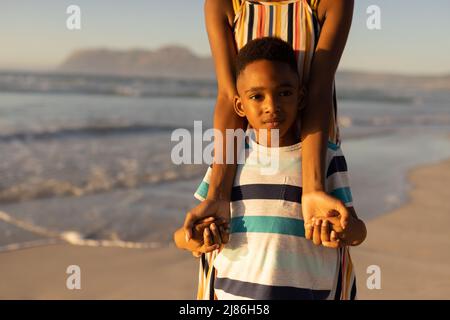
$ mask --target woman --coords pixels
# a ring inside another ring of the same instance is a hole
[[[340,215],[342,225],[345,229],[349,213],[341,201],[325,193],[324,182],[325,154],[328,143],[340,144],[340,140],[337,119],[336,97],[334,87],[334,77],[345,46],[351,24],[354,2],[350,0],[283,0],[261,1],[239,0],[205,0],[206,25],[215,67],[218,85],[218,93],[214,116],[214,127],[222,132],[224,138],[226,129],[244,129],[248,125],[233,111],[233,100],[236,93],[234,74],[234,61],[238,50],[252,39],[267,36],[277,36],[291,44],[296,52],[301,76],[300,84],[307,89],[306,103],[299,126],[302,145],[302,212],[306,226],[314,216]],[[206,176],[195,195],[204,201],[187,214],[184,227],[188,238],[193,226],[198,219],[212,215],[229,218],[231,190],[236,168],[236,164],[226,164],[222,156],[226,154],[227,142],[223,141],[221,149],[219,144],[215,145],[215,159],[211,176]],[[215,253],[202,256],[199,292],[199,298],[214,298],[213,293],[214,268],[210,267]],[[351,266],[346,250],[342,250],[341,290],[339,298],[349,299],[354,285]],[[307,233],[306,238],[311,239],[311,235]]]

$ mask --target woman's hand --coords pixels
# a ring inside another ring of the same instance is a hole
[[[353,207],[349,207],[348,210],[350,213],[348,223],[345,230],[341,228],[340,220],[338,217],[320,218],[314,218],[313,216],[311,223],[305,226],[305,234],[312,234],[312,240],[315,245],[322,245],[331,248],[337,248],[345,246],[356,246],[360,244],[365,240],[367,233],[365,223],[357,217],[356,213]]]
[[[302,212],[305,225],[305,238],[313,241],[313,235],[309,227],[312,223],[312,218],[314,217],[318,218],[333,217],[339,217],[342,228],[345,229],[348,224],[350,213],[343,203],[343,202],[336,198],[329,195],[322,191],[312,191],[314,192],[309,192],[302,195]]]
[[[339,248],[345,245],[337,235],[342,233],[342,229],[340,227],[340,223],[335,216],[334,218],[324,218],[325,219],[318,218],[313,221],[313,225],[310,226],[313,234],[312,238],[314,245],[322,245],[329,248]],[[337,227],[341,233],[333,229]],[[333,222],[335,218],[338,221]]]
[[[230,202],[226,200],[220,200],[206,199],[199,204],[187,213],[183,227],[186,237],[186,241],[189,241],[192,237],[193,228],[196,222],[200,219],[205,218],[211,216],[222,220],[227,223],[230,221]]]

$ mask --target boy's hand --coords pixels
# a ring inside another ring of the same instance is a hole
[[[197,247],[191,252],[195,257],[199,257],[203,253],[211,252],[219,248],[223,243],[227,243],[229,239],[229,223],[221,219],[217,219],[214,217],[209,217],[201,220],[194,225],[193,232],[193,238],[189,241]]]
[[[186,241],[192,238],[193,228],[196,222],[200,219],[212,216],[213,217],[220,218],[227,222],[231,221],[230,220],[230,202],[225,200],[216,200],[206,199],[199,204],[187,213],[183,227],[184,231],[186,235]],[[228,241],[224,241],[225,244]]]

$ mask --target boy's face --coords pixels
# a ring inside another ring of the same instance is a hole
[[[260,60],[247,65],[240,74],[237,80],[237,90],[239,96],[235,97],[235,110],[240,117],[247,117],[250,124],[255,130],[258,143],[261,143],[259,133],[266,134],[259,130],[267,129],[267,146],[273,145],[271,137],[272,130],[279,129],[279,146],[290,145],[296,143],[294,134],[295,132],[293,125],[297,116],[300,101],[299,84],[298,76],[287,63],[264,60]]]

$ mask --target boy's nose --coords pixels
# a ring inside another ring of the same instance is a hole
[[[280,107],[277,100],[273,97],[268,97],[265,102],[264,107],[264,112],[267,113],[274,113],[279,110],[280,110]]]

